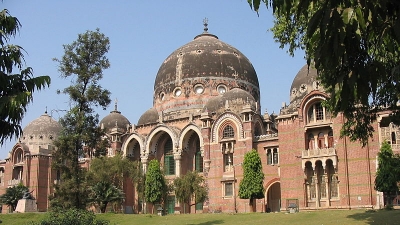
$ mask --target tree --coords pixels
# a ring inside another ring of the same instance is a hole
[[[204,183],[204,178],[195,171],[188,171],[184,176],[175,178],[174,183],[173,181],[176,199],[180,202],[184,204],[184,213],[186,213],[186,207],[185,209],[186,204],[190,206],[200,203],[204,202],[208,195],[207,190]],[[191,199],[195,199],[195,203],[190,205]]]
[[[0,145],[2,145],[6,139],[11,139],[14,137],[18,137],[23,132],[20,124],[23,117],[26,112],[28,104],[33,101],[33,92],[36,90],[40,90],[50,85],[50,76],[45,76],[33,77],[33,68],[24,66],[24,49],[18,45],[9,44],[10,39],[18,33],[21,25],[18,19],[10,15],[8,9],[3,9],[0,13],[0,76]],[[19,70],[16,74],[15,70]]]
[[[90,183],[95,184],[101,181],[107,180],[117,187],[121,189],[123,188],[123,184],[126,178],[130,178],[135,183],[139,182],[143,174],[141,170],[141,165],[139,161],[132,161],[125,157],[120,154],[116,154],[115,156],[111,157],[101,157],[92,159],[90,167],[88,173],[88,179]]]
[[[385,205],[391,205],[390,198],[391,200],[391,195],[396,193],[399,189],[398,182],[400,182],[400,158],[394,155],[391,146],[388,142],[384,141],[378,154],[378,167],[375,180],[375,190],[379,191],[384,193],[385,199]]]
[[[91,191],[90,195],[89,200],[90,201],[97,204],[99,208],[101,213],[105,213],[108,203],[117,202],[121,201],[124,199],[124,195],[123,191],[112,184],[109,180],[104,180],[106,181],[101,181],[91,187]]]
[[[261,160],[257,151],[253,149],[245,154],[243,164],[243,178],[239,185],[239,198],[244,199],[250,199],[251,210],[254,206],[253,199],[259,199],[264,197],[264,186],[263,188],[264,173],[263,175]]]
[[[118,154],[113,157],[101,157],[92,159],[89,170],[87,176],[88,181],[90,185],[95,185],[102,181],[108,181],[112,184],[119,189],[123,189],[123,184],[126,182],[132,183],[129,185],[134,185],[137,191],[139,200],[144,200],[144,176],[142,170],[140,161],[132,161],[124,157],[120,154]]]
[[[163,174],[160,168],[160,166],[159,162],[155,159],[154,159],[149,162],[148,169],[146,174],[145,183],[145,193],[144,191],[145,199],[146,201],[152,203],[153,207],[152,208],[152,213],[154,213],[154,204],[157,203],[161,203],[164,199],[168,188]]]
[[[23,198],[24,193],[29,191],[29,189],[21,183],[16,186],[10,187],[6,189],[6,193],[0,196],[0,202],[9,206],[12,210],[13,211],[15,211],[17,206],[18,201]]]
[[[63,46],[64,50],[64,56],[60,59],[54,59],[59,65],[59,70],[62,78],[68,78],[72,77],[72,84],[63,90],[63,93],[69,95],[71,108],[60,121],[63,128],[59,137],[55,142],[57,149],[53,154],[53,168],[61,172],[61,183],[55,186],[55,195],[54,202],[62,205],[58,206],[65,208],[73,207],[85,209],[87,203],[88,189],[86,179],[85,170],[81,168],[78,161],[80,157],[84,157],[88,151],[94,150],[95,156],[104,155],[109,144],[107,139],[104,139],[104,132],[98,125],[99,120],[98,115],[94,113],[94,107],[101,107],[105,110],[110,101],[110,92],[102,87],[99,83],[103,76],[103,70],[110,66],[109,62],[105,55],[109,49],[109,39],[97,29],[94,31],[88,31],[83,34],[78,34],[78,39],[71,44]]]
[[[352,141],[359,140],[365,145],[374,130],[371,124],[376,118],[376,113],[385,109],[391,112],[390,117],[394,123],[400,124],[399,98],[400,94],[400,19],[400,2],[396,0],[384,0],[370,1],[348,0],[329,1],[311,0],[297,1],[299,0],[273,1],[263,1],[267,6],[272,8],[277,19],[273,29],[276,40],[284,46],[289,46],[289,52],[299,48],[305,48],[307,61],[309,65],[313,62],[317,70],[320,81],[331,97],[325,102],[334,115],[342,112],[346,119],[343,125],[341,135],[350,137]],[[261,0],[248,0],[251,7],[258,12]]]

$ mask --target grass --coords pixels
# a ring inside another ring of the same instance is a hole
[[[145,214],[141,215],[127,214],[112,214],[114,213],[98,214],[98,218],[109,220],[113,224],[123,225],[126,224],[141,224],[164,225],[216,225],[220,224],[239,225],[244,225],[248,224],[257,225],[273,224],[308,225],[328,225],[347,224],[351,225],[366,224],[374,225],[389,224],[400,224],[400,210],[321,210],[319,211],[303,211],[294,214],[280,213],[257,213],[235,214],[194,214],[158,216]],[[44,213],[20,213],[16,214],[0,214],[0,219],[4,224],[11,225],[23,225],[31,221],[39,221],[47,215]]]

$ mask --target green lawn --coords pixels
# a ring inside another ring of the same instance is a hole
[[[175,215],[169,215],[161,217],[156,215],[111,214],[113,213],[99,214],[98,218],[110,220],[112,224],[124,225],[125,224],[140,224],[163,225],[215,225],[219,224],[240,225],[269,225],[273,224],[308,225],[328,225],[347,224],[353,225],[360,224],[369,224],[373,225],[384,224],[400,224],[400,210],[379,210],[375,211],[371,210],[324,210],[310,212],[302,211],[296,214],[278,213],[258,213],[236,214],[197,214]],[[0,214],[0,219],[4,222],[1,224],[14,225],[23,225],[30,221],[38,221],[46,215],[45,213],[29,213],[23,214],[19,213],[17,214]]]

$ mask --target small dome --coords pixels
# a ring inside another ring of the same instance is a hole
[[[236,113],[241,114],[240,113],[245,105],[249,104],[252,109],[256,111],[256,102],[253,96],[248,92],[239,88],[235,88],[225,93],[221,96],[217,96],[210,99],[204,107],[202,112],[208,112],[212,113],[215,112],[218,116],[227,110],[228,110],[232,111]]]
[[[122,129],[122,132],[127,132],[127,126],[131,125],[130,124],[129,120],[124,116],[122,115],[120,111],[117,110],[117,106],[115,104],[115,110],[110,112],[110,114],[103,118],[100,122],[100,126],[106,130],[106,132],[110,131],[113,128],[117,128]]]
[[[302,98],[314,90],[321,90],[322,88],[317,79],[317,71],[314,67],[313,65],[307,66],[309,65],[306,65],[302,67],[293,80],[290,92],[290,103],[299,102],[303,99]]]
[[[155,108],[151,108],[148,110],[140,117],[138,121],[138,125],[142,125],[146,124],[155,123],[158,121],[159,117],[157,110]]]
[[[45,113],[38,118],[32,121],[23,129],[23,133],[21,142],[25,144],[28,140],[35,139],[47,140],[51,142],[54,138],[58,137],[59,134],[62,128],[60,124],[50,116],[46,113]]]
[[[208,101],[205,105],[203,109],[203,112],[208,112],[213,113],[211,112],[216,112],[220,109],[224,107],[223,106],[222,96],[216,96],[212,98],[208,100]]]
[[[242,99],[245,103],[247,102],[251,103],[250,102],[254,104],[255,102],[255,100],[253,96],[248,92],[239,88],[235,88],[223,94],[222,99],[225,100],[231,100]]]

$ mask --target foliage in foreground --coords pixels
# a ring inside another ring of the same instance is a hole
[[[152,213],[154,213],[154,204],[156,203],[160,203],[164,201],[167,193],[168,191],[168,187],[164,176],[160,168],[160,163],[155,159],[154,159],[149,162],[145,180],[145,189],[144,193],[146,201],[151,203],[153,204]]]
[[[194,204],[192,204],[190,204],[191,199],[195,199],[195,204],[204,202],[208,196],[207,190],[205,186],[204,179],[203,177],[199,175],[196,171],[188,171],[184,176],[175,178],[173,183],[176,197],[179,202],[184,203],[183,213],[186,213],[186,204],[190,206]]]
[[[243,165],[243,178],[239,185],[239,192],[238,194],[241,199],[250,199],[250,203],[253,207],[254,199],[259,199],[264,197],[264,188],[263,186],[264,174],[262,170],[262,166],[261,159],[258,153],[255,149],[253,149],[246,153],[244,157]]]
[[[55,142],[57,150],[53,152],[52,168],[61,172],[61,183],[55,185],[55,195],[51,202],[52,206],[61,207],[67,209],[72,207],[76,208],[85,209],[88,203],[88,184],[86,178],[86,172],[79,164],[78,159],[81,157],[90,157],[104,155],[106,154],[106,150],[109,145],[108,140],[103,138],[105,133],[98,125],[99,121],[99,115],[95,113],[95,107],[101,107],[105,109],[111,101],[109,97],[110,92],[102,87],[99,83],[103,76],[103,70],[109,68],[110,64],[105,54],[109,51],[109,39],[97,29],[96,31],[89,31],[78,35],[78,39],[70,44],[64,46],[64,56],[60,59],[54,59],[59,65],[59,70],[61,77],[65,78],[72,79],[71,85],[65,88],[62,92],[68,95],[71,103],[71,108],[60,121],[63,128],[59,137]]]
[[[375,180],[375,190],[379,191],[384,193],[384,197],[385,205],[390,207],[391,203],[390,201],[391,195],[396,194],[399,190],[398,184],[400,181],[400,159],[398,155],[394,155],[390,144],[386,141],[384,141],[378,154],[378,167]]]
[[[236,214],[212,213],[180,214],[169,214],[165,216],[159,216],[144,214],[117,214],[113,213],[97,214],[95,218],[110,221],[110,224],[127,225],[136,224],[161,224],[165,225],[210,224],[218,224],[241,225],[245,224],[258,225],[272,224],[305,225],[314,224],[335,225],[341,224],[352,225],[363,225],[368,224],[372,225],[385,224],[392,224],[397,225],[400,220],[400,210],[367,210],[363,209],[341,210],[333,210],[300,211],[299,213],[289,214],[285,212],[277,213],[242,213]],[[0,218],[3,222],[2,224],[25,225],[31,221],[41,221],[47,217],[48,213],[12,213],[8,214],[0,214]]]
[[[23,198],[24,193],[29,191],[29,189],[21,183],[15,186],[11,187],[10,187],[6,189],[6,193],[0,196],[0,203],[3,204],[7,205],[12,208],[12,211],[15,211],[19,200]]]
[[[106,180],[104,181],[99,182],[91,187],[91,192],[89,196],[89,202],[92,202],[96,204],[100,210],[101,213],[105,213],[108,205],[109,203],[118,202],[122,202],[123,199],[125,199],[123,191],[115,186],[109,181]]]
[[[318,73],[318,78],[330,97],[326,102],[329,109],[336,115],[342,112],[346,118],[342,127],[341,135],[349,137],[353,141],[359,140],[366,145],[374,130],[372,124],[375,120],[378,112],[384,110],[389,110],[391,119],[395,124],[400,124],[400,107],[399,103],[400,89],[400,2],[396,0],[376,0],[372,1],[348,0],[325,1],[317,0],[287,0],[283,1],[269,0],[247,0],[251,7],[258,12],[260,5],[264,4],[268,7],[272,8],[276,19],[273,29],[275,41],[281,43],[281,47],[288,46],[290,55],[297,49],[305,50],[307,61],[310,66],[313,61]]]
[[[29,67],[24,68],[24,50],[21,46],[8,43],[11,38],[18,34],[21,26],[20,22],[17,18],[10,15],[8,9],[3,9],[0,13],[0,96],[0,145],[2,145],[6,139],[11,139],[22,134],[22,129],[20,125],[23,117],[26,112],[28,104],[33,101],[33,92],[36,90],[40,90],[50,85],[50,77],[48,76],[33,77],[33,69]]]
[[[101,157],[92,159],[87,176],[88,182],[92,189],[91,197],[90,201],[95,202],[97,207],[104,208],[104,210],[99,210],[104,212],[107,204],[112,202],[118,203],[123,196],[122,190],[124,183],[127,185],[133,185],[136,189],[139,199],[143,201],[144,177],[141,166],[140,161],[133,161],[125,157],[118,153],[112,157]],[[99,191],[102,189],[107,191]],[[117,193],[122,193],[122,196]]]
[[[101,219],[96,219],[96,215],[92,212],[85,210],[83,210],[71,208],[72,209],[64,210],[57,210],[49,212],[48,217],[39,222],[31,222],[30,225],[85,225],[109,225],[110,223],[109,221]]]

